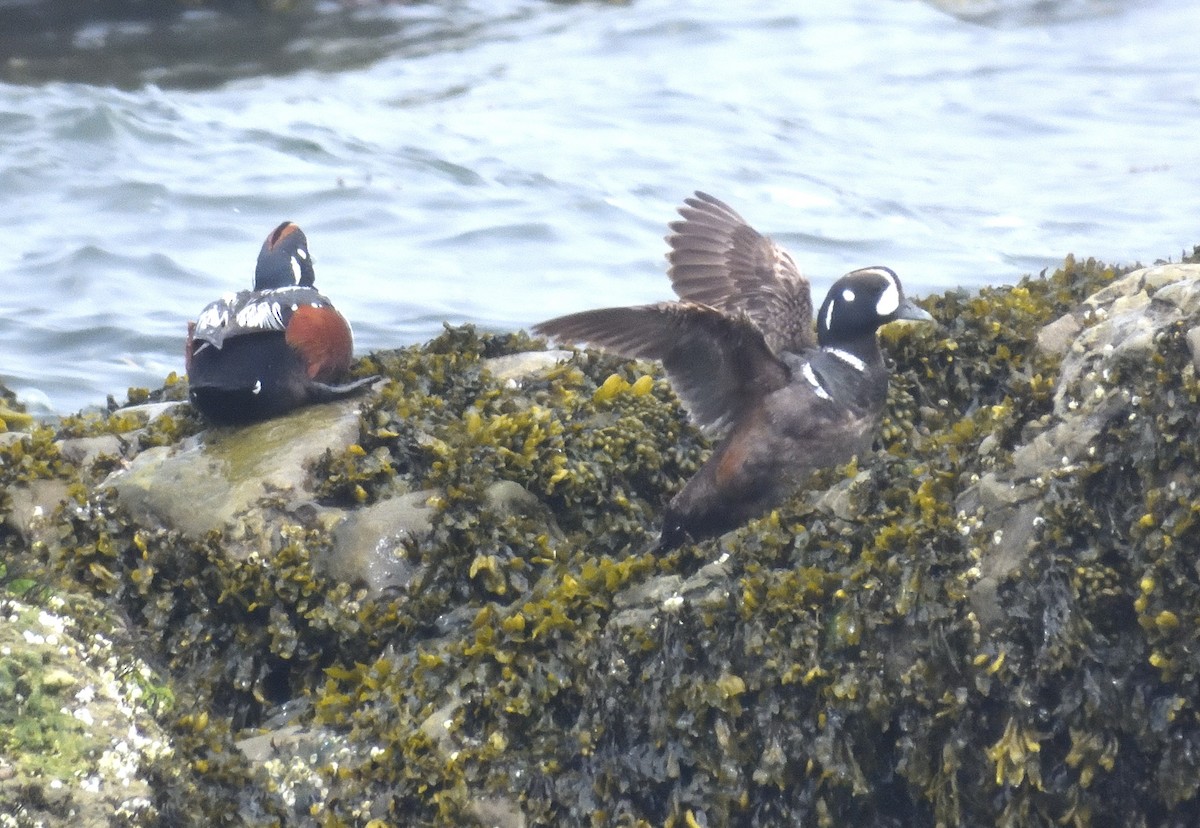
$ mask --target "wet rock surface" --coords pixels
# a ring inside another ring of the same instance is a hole
[[[1200,605],[1198,483],[1200,265],[1184,264],[1123,271],[1069,259],[1057,273],[1012,287],[926,299],[941,328],[884,330],[896,370],[876,453],[815,477],[790,503],[731,534],[660,557],[649,555],[662,506],[707,455],[656,368],[587,352],[549,353],[524,336],[488,337],[455,328],[423,347],[369,355],[356,370],[388,381],[354,404],[315,407],[249,430],[210,432],[180,408],[37,428],[1,444],[6,589],[49,583],[114,612],[150,661],[170,700],[137,715],[172,751],[138,759],[145,819],[168,825],[245,824],[483,824],[1191,825],[1200,815],[1200,654],[1193,616]],[[0,783],[0,813],[35,814],[57,806]],[[40,685],[65,693],[85,679],[65,663]],[[76,791],[86,777],[60,772],[57,790]]]
[[[1088,297],[1078,308],[1043,327],[1037,335],[1037,348],[1063,358],[1055,389],[1053,412],[1028,430],[1003,469],[984,474],[979,483],[960,494],[959,508],[992,533],[992,542],[985,549],[981,563],[982,576],[972,591],[976,611],[983,620],[997,621],[1005,615],[995,591],[1000,583],[1023,564],[1039,542],[1037,528],[1045,522],[1041,507],[1053,476],[1074,471],[1079,465],[1097,459],[1097,440],[1115,421],[1136,419],[1141,399],[1119,381],[1125,372],[1114,369],[1117,364],[1152,368],[1161,337],[1200,313],[1200,264],[1169,264],[1136,270]],[[1188,377],[1194,379],[1194,363]]]
[[[359,411],[356,401],[307,407],[293,415],[238,429],[209,429],[176,445],[155,447],[139,453],[127,466],[113,473],[101,486],[112,486],[122,507],[142,523],[178,530],[192,537],[201,538],[211,531],[228,531],[241,556],[266,552],[270,529],[258,504],[266,497],[282,498],[292,512],[313,495],[305,489],[310,466],[326,452],[344,451],[358,439]]]

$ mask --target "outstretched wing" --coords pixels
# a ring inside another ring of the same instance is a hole
[[[714,308],[690,302],[675,302],[650,305],[591,310],[556,318],[533,326],[535,332],[564,341],[593,344],[628,357],[661,360],[676,391],[697,422],[705,428],[719,430],[736,420],[763,395],[786,384],[791,374],[787,366],[772,353],[759,329],[744,315],[730,316]]]
[[[678,209],[683,220],[670,223],[672,234],[666,237],[668,245],[669,276],[676,292],[682,299],[710,306],[731,314],[743,311],[761,332],[768,346],[775,354],[783,351],[800,352],[815,347],[817,342],[812,320],[811,286],[788,252],[749,226],[737,212],[714,196],[698,191]]]

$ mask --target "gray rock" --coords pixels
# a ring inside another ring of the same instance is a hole
[[[1046,354],[1060,356],[1065,355],[1071,344],[1083,328],[1083,322],[1074,314],[1066,314],[1053,322],[1046,325],[1039,332],[1037,338],[1037,346],[1040,351]]]
[[[98,436],[66,439],[58,442],[59,450],[63,457],[82,469],[86,469],[100,457],[107,456],[120,458],[126,456],[129,441],[116,434],[103,434]]]
[[[1186,338],[1193,362],[1193,367],[1200,372],[1200,326],[1189,328]]]
[[[173,747],[156,719],[155,705],[171,700],[169,692],[132,650],[128,634],[117,634],[122,624],[94,601],[74,596],[57,596],[44,607],[32,607],[8,596],[0,622],[0,718],[7,726],[4,755],[0,760],[0,814],[18,814],[16,825],[61,824],[61,814],[71,813],[71,826],[129,825],[144,826],[160,824],[148,771],[153,762],[171,755]],[[100,625],[114,634],[84,634],[72,618],[88,616],[88,630]]]
[[[614,597],[614,612],[609,622],[610,629],[620,631],[653,629],[666,617],[679,612],[686,606],[696,609],[711,609],[726,605],[729,598],[730,568],[727,555],[722,555],[685,579],[678,575],[662,575],[651,578],[643,583],[630,586]]]
[[[1136,416],[1136,403],[1127,390],[1112,380],[1114,362],[1150,361],[1161,332],[1180,321],[1200,317],[1200,265],[1163,265],[1134,271],[1085,300],[1082,313],[1061,318],[1042,329],[1037,344],[1044,352],[1064,354],[1055,394],[1053,415],[1043,420],[1012,453],[1011,463],[984,476],[961,496],[956,506],[975,537],[981,539],[979,577],[972,591],[973,607],[983,623],[999,620],[1004,612],[996,597],[997,588],[1008,575],[1023,564],[1035,539],[1043,491],[1055,471],[1089,461],[1095,440],[1113,419]],[[1200,347],[1200,324],[1187,335],[1195,363]]]
[[[137,415],[145,415],[148,424],[164,414],[170,413],[187,404],[182,401],[168,401],[166,402],[150,403],[128,406],[118,409],[117,413],[124,415],[132,414]]]
[[[558,350],[537,351],[514,354],[484,360],[483,365],[496,379],[508,383],[514,387],[519,386],[524,379],[547,370],[571,358],[572,352],[568,350]]]
[[[469,812],[481,828],[525,828],[527,821],[517,802],[509,799],[494,796],[477,798],[471,801],[468,806]]]
[[[533,494],[515,481],[501,480],[490,485],[485,493],[485,504],[502,516],[524,516],[539,519],[545,523],[552,538],[558,540],[565,537],[549,508]]]
[[[1111,313],[1130,309],[1131,305],[1144,304],[1142,300],[1132,298],[1141,295],[1153,295],[1160,287],[1177,282],[1190,282],[1200,279],[1200,265],[1190,264],[1163,264],[1136,270],[1117,280],[1084,300],[1083,305],[1089,308],[1098,309],[1102,308]]]
[[[432,491],[419,491],[393,497],[347,514],[334,531],[332,549],[318,557],[314,562],[319,571],[337,581],[364,585],[374,597],[388,589],[405,588],[418,572],[418,567],[408,558],[408,545],[427,536],[431,532],[433,510],[428,504]]]
[[[279,729],[240,739],[236,742],[236,746],[250,762],[260,764],[274,757],[284,750],[294,754],[297,746],[301,743],[304,731],[299,725],[290,725]]]
[[[9,489],[10,505],[6,521],[30,545],[40,542],[52,545],[56,544],[56,533],[51,519],[56,509],[68,499],[68,483],[60,479],[37,479],[26,484],[14,485]]]
[[[363,756],[361,748],[353,749],[343,733],[320,726],[287,725],[238,740],[235,745],[249,761],[259,767],[262,774],[270,778],[272,789],[279,793],[282,801],[290,804],[296,809],[289,824],[303,825],[310,822],[307,803],[323,800],[328,792],[328,781],[325,775],[330,767],[353,767],[370,761],[369,757]]]
[[[864,471],[858,473],[855,478],[843,480],[836,483],[821,496],[819,503],[821,507],[843,520],[854,520],[859,513],[860,507],[854,492],[856,482],[865,481],[869,476],[869,472]]]
[[[101,486],[115,488],[120,502],[135,518],[197,538],[215,530],[228,530],[235,555],[267,550],[271,533],[261,510],[253,508],[266,495],[307,501],[308,467],[327,451],[342,452],[357,441],[359,434],[359,402],[353,400],[304,408],[289,415],[242,428],[211,429],[171,447],[156,447],[140,453],[127,468],[114,473]]]

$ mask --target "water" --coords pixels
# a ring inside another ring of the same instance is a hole
[[[1200,5],[1188,0],[940,3],[960,13],[989,12],[981,26],[914,0],[767,0],[752,4],[671,0],[561,4],[531,0],[447,1],[275,16],[190,13],[185,19],[70,27],[65,34],[0,33],[0,280],[0,378],[40,412],[70,412],[182,370],[184,324],[218,294],[248,286],[260,241],[281,219],[295,220],[307,231],[320,285],[354,324],[359,352],[423,341],[449,320],[508,330],[566,311],[667,298],[662,237],[679,201],[696,187],[715,193],[790,248],[821,294],[833,278],[854,267],[883,262],[896,268],[913,294],[1005,282],[1056,264],[1068,251],[1128,263],[1176,255],[1200,241],[1200,51],[1194,48]]]

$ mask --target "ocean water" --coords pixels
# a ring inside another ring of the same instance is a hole
[[[359,352],[423,342],[449,321],[507,331],[567,311],[669,298],[662,238],[680,200],[697,188],[716,194],[790,249],[821,295],[833,279],[854,267],[887,263],[914,295],[1013,281],[1077,253],[1124,264],[1177,256],[1200,242],[1200,5],[1190,0],[978,0],[769,0],[748,4],[669,0],[563,3],[529,0],[304,6],[287,15],[194,13],[145,21],[73,24],[48,32],[0,31],[0,379],[39,414],[69,413],[181,371],[185,323],[220,294],[248,286],[262,238],[284,218],[298,222],[308,234],[319,286],[353,323]]]

